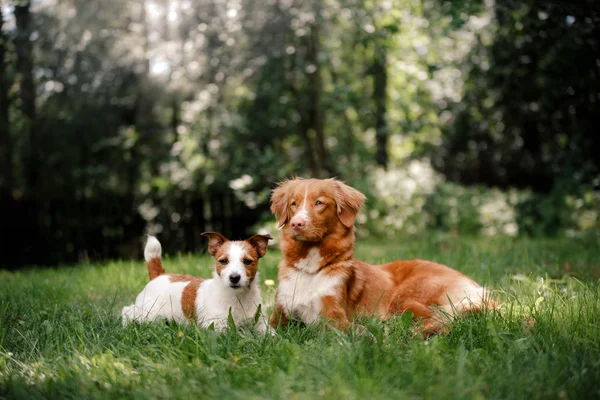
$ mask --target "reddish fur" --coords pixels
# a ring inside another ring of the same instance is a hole
[[[415,318],[423,318],[423,329],[428,333],[441,331],[443,323],[435,319],[435,313],[431,306],[448,304],[447,293],[468,278],[463,274],[444,265],[422,260],[396,261],[382,265],[373,265],[354,259],[354,220],[365,197],[362,193],[336,180],[296,179],[283,182],[273,193],[271,209],[282,227],[281,248],[284,257],[280,264],[278,277],[279,283],[286,279],[299,261],[305,258],[312,248],[317,247],[322,258],[318,272],[341,277],[343,283],[335,295],[322,297],[321,316],[333,321],[333,326],[347,330],[350,321],[358,315],[372,315],[386,321],[392,315],[408,311],[413,313]],[[306,192],[308,199],[306,203],[309,220],[300,238],[287,224],[296,211]],[[285,325],[289,319],[282,305],[276,304],[270,323]],[[476,311],[482,305],[465,305],[458,312]],[[493,301],[484,301],[485,305],[493,307]],[[316,200],[323,202],[325,206],[316,206]],[[295,200],[297,207],[291,206]]]
[[[197,292],[200,285],[205,279],[189,275],[173,274],[168,274],[169,278],[171,282],[190,282],[184,289],[182,293],[181,305],[185,316],[192,321],[194,318],[194,314]]]
[[[163,267],[162,266],[161,259],[160,257],[156,257],[151,259],[147,263],[147,267],[149,275],[149,280],[152,280],[161,275],[165,273],[165,271]]]
[[[274,327],[278,325],[285,326],[289,323],[289,319],[285,312],[284,313],[284,309],[280,304],[276,304],[272,314],[271,315],[270,320],[270,324]]]

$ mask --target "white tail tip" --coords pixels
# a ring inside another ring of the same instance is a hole
[[[160,242],[158,241],[156,237],[149,235],[144,251],[144,257],[147,262],[155,258],[160,258],[162,250]]]

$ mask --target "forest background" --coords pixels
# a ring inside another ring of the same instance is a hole
[[[139,257],[145,233],[157,234],[168,253],[203,250],[201,231],[214,230],[235,238],[276,227],[268,209],[268,196],[275,183],[287,177],[338,177],[366,193],[369,199],[358,221],[360,236],[420,235],[435,231],[464,235],[570,236],[598,241],[600,229],[600,142],[598,138],[600,94],[600,6],[595,0],[457,1],[425,0],[50,0],[10,1],[0,5],[0,266],[10,268],[105,259]]]

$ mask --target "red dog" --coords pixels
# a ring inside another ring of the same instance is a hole
[[[414,313],[414,318],[423,318],[423,329],[428,333],[438,332],[448,320],[458,313],[480,310],[484,306],[494,306],[488,299],[487,291],[468,277],[444,265],[422,260],[397,261],[382,265],[372,265],[353,259],[354,241],[354,220],[366,197],[359,191],[334,179],[317,180],[297,178],[280,183],[273,193],[271,199],[271,210],[278,220],[278,226],[282,229],[281,246],[283,257],[279,269],[275,309],[271,319],[271,325],[287,324],[290,319],[297,319],[310,324],[320,316],[331,320],[334,326],[348,330],[350,321],[359,315],[373,315],[384,321],[393,315],[408,311]]]

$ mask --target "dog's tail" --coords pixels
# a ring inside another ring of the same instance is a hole
[[[166,272],[162,266],[161,255],[162,250],[160,242],[153,236],[149,236],[144,250],[144,255],[146,262],[148,270],[150,281]]]

